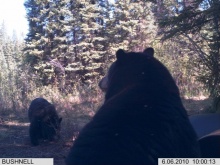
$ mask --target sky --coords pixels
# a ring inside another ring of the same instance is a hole
[[[22,33],[25,35],[27,34],[28,30],[28,23],[26,17],[26,13],[24,5],[23,5],[26,0],[0,0],[0,25],[2,25],[3,20],[4,22],[5,23],[8,35],[12,36],[14,30],[15,31],[16,31],[17,36],[20,37]]]
[[[17,35],[17,37],[21,37],[22,36],[21,34],[23,33],[23,37],[25,37],[28,31],[28,23],[26,17],[26,13],[24,5],[23,5],[26,0],[0,0],[0,27],[2,24],[4,20],[8,35],[11,36],[13,35],[13,31],[15,31]],[[114,0],[110,0],[110,2],[114,2]]]

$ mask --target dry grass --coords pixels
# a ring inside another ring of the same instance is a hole
[[[94,114],[98,107],[102,103],[103,97],[102,92],[98,89],[94,90],[93,88],[90,89],[86,88],[86,91],[82,89],[70,95],[65,95],[61,94],[58,90],[50,87],[41,87],[34,90],[26,96],[28,96],[21,109],[6,109],[0,110],[0,158],[54,158],[54,165],[65,165],[64,161],[74,140],[77,135],[79,131],[91,118]],[[27,110],[30,103],[35,97],[43,97],[55,105],[59,115],[63,117],[61,133],[62,136],[60,140],[55,142],[47,142],[41,141],[40,145],[35,147],[31,146],[28,133],[29,125],[27,114]]]
[[[212,105],[212,99],[204,96],[197,96],[199,97],[186,98],[182,98],[182,101],[188,113],[188,115],[191,115],[204,113],[208,113]]]
[[[72,145],[73,141],[82,127],[89,121],[96,111],[102,102],[103,98],[103,93],[97,89],[95,91],[93,88],[84,90],[82,89],[70,95],[62,95],[58,90],[47,87],[42,87],[35,90],[28,94],[28,99],[22,104],[24,105],[23,109],[14,111],[15,110],[8,110],[0,111],[0,158],[54,158],[54,165],[65,165],[64,161]],[[31,146],[28,133],[29,125],[27,114],[27,109],[32,99],[37,97],[43,97],[45,98],[56,106],[59,115],[63,117],[61,133],[62,137],[59,141],[53,142],[46,142],[42,141],[40,145],[36,147]],[[194,99],[196,98],[184,98],[183,102],[186,108],[190,114],[201,113],[210,106],[210,99],[206,98]]]

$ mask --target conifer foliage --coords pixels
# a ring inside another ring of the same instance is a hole
[[[26,80],[22,79],[23,68],[21,67],[23,58],[22,57],[23,41],[17,38],[16,33],[14,33],[13,37],[7,35],[7,29],[4,22],[0,25],[0,71],[1,69],[0,76],[0,102],[1,110],[6,110],[10,108],[14,110],[18,109],[22,103],[20,102],[23,98],[25,90],[23,90],[23,86],[25,81]]]
[[[199,75],[198,77],[201,82],[205,84],[211,95],[215,99],[220,100],[220,66],[220,11],[220,0],[208,0],[210,1],[202,0],[187,0],[185,1],[181,1],[175,2],[175,6],[174,4],[172,9],[171,7],[169,12],[159,17],[158,16],[159,24],[161,29],[161,33],[164,39],[177,38],[177,37],[183,41],[187,41],[188,45],[192,45],[190,49],[194,51],[194,56],[197,55],[197,59],[196,60],[199,67],[198,71]],[[169,9],[162,3],[161,8],[165,9],[162,11],[166,11]]]
[[[26,39],[25,54],[26,62],[30,64],[35,73],[39,75],[43,84],[46,85],[51,84],[59,87],[59,89],[69,92],[76,82],[89,83],[96,81],[103,75],[106,67],[112,60],[112,54],[120,47],[129,50],[140,51],[148,45],[151,38],[155,36],[156,32],[153,15],[150,7],[151,3],[140,1],[117,0],[113,3],[102,0],[26,0],[25,5],[27,12],[27,18],[29,22],[29,32]],[[134,46],[141,45],[138,47]]]
[[[196,62],[197,67],[197,77],[206,87],[211,95],[214,99],[214,104],[219,104],[220,98],[220,59],[220,6],[220,0],[188,0],[172,1],[174,0],[166,1],[160,1],[158,0],[157,17],[159,24],[160,33],[165,41],[171,38],[177,42],[181,43],[187,43],[182,47],[186,47],[194,54],[190,58]],[[215,107],[220,107],[219,105],[214,105],[215,112],[219,108]],[[163,13],[162,15],[158,13],[159,12]]]

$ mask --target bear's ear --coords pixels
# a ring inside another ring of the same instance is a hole
[[[150,47],[151,48],[146,48],[143,53],[151,57],[155,56],[154,55],[154,49]]]
[[[124,58],[125,54],[127,54],[123,51],[125,50],[119,49],[116,53],[117,60],[119,60],[119,61]]]

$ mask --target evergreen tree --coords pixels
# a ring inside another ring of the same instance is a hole
[[[209,91],[212,97],[219,99],[220,93],[220,85],[219,87],[220,79],[220,74],[219,70],[220,62],[219,64],[220,54],[220,11],[219,13],[220,5],[220,1],[218,0],[203,1],[199,0],[192,0],[188,1],[181,1],[177,3],[181,4],[170,14],[159,17],[160,24],[159,24],[162,29],[163,39],[167,39],[177,37],[186,40],[191,44],[191,48],[197,56],[198,67],[200,68],[199,73],[199,80],[205,84]]]
[[[27,15],[29,23],[30,29],[26,39],[26,45],[25,52],[27,61],[34,67],[34,69],[42,79],[43,84],[47,84],[51,83],[55,85],[55,84],[59,84],[60,88],[64,88],[65,82],[65,73],[64,66],[67,65],[66,59],[66,55],[68,52],[68,33],[70,30],[70,26],[68,20],[71,19],[71,14],[68,7],[69,0],[55,0],[51,1],[47,0],[40,0],[36,1],[29,0],[25,4],[27,11]]]
[[[142,50],[149,45],[150,41],[155,35],[155,28],[152,14],[150,4],[142,1],[118,1],[114,4],[109,4],[108,1],[100,0],[49,0],[40,0],[36,1],[28,0],[25,4],[27,11],[27,15],[29,22],[30,30],[26,39],[26,47],[25,49],[26,61],[30,63],[34,70],[41,78],[44,85],[52,84],[68,91],[79,81],[83,83],[90,83],[99,79],[101,75],[103,75],[106,67],[112,60],[112,56],[119,47],[125,48],[127,50]]]
[[[78,1],[72,9],[74,16],[78,16],[78,20],[74,23],[74,27],[73,31],[74,35],[73,41],[74,45],[72,45],[74,51],[75,61],[78,66],[76,68],[76,73],[80,75],[83,82],[85,82],[90,79],[98,78],[103,69],[101,66],[103,61],[103,57],[106,53],[106,47],[102,43],[106,42],[104,36],[103,37],[104,19],[102,15],[101,15],[103,10],[99,5],[99,1],[86,0],[84,1]],[[69,64],[70,67],[73,64]]]
[[[154,21],[155,21],[151,8],[151,3],[143,1],[139,1],[133,0],[135,1],[125,0],[116,0],[114,5],[112,23],[114,27],[110,32],[110,36],[114,36],[111,43],[113,44],[112,46],[116,48],[120,47],[126,50],[141,51],[148,46],[150,46],[150,44],[154,39],[156,35],[156,26]]]
[[[23,50],[22,43],[17,38],[15,32],[12,38],[7,35],[6,30],[4,23],[0,26],[0,70],[2,71],[0,74],[0,104],[2,105],[2,109],[13,108],[11,109],[16,110],[19,106],[19,100],[21,95],[21,91],[20,84],[22,84],[20,80],[20,76],[22,72],[19,70],[22,60],[22,48]]]
[[[70,2],[69,0],[53,0],[55,1],[51,1],[46,5],[49,5],[47,9],[42,10],[42,13],[45,13],[44,28],[44,30],[45,36],[42,36],[42,41],[45,41],[44,45],[45,43],[44,55],[45,59],[43,62],[44,65],[46,62],[46,66],[42,69],[44,69],[45,77],[50,77],[51,79],[50,83],[55,83],[56,86],[59,86],[60,89],[64,89],[65,85],[65,66],[67,66],[69,57],[69,49],[68,40],[69,40],[68,36],[70,32],[71,28],[70,20],[72,19],[72,16],[68,6]]]
[[[40,6],[41,2],[40,0],[28,0],[24,3],[27,13],[27,19],[29,23],[29,31],[25,40],[26,42],[25,52],[27,61],[33,66],[38,62],[41,56],[43,51],[42,47],[44,46],[42,44],[40,47],[39,43],[41,36],[43,33],[43,28],[42,21],[39,16],[39,14],[41,10],[39,4]]]
[[[102,61],[103,63],[103,57],[106,53],[106,48],[103,44],[104,40],[103,33],[104,23],[104,19],[102,15],[103,9],[101,6],[99,1],[91,1],[87,0],[83,1],[73,0],[59,0],[47,1],[43,0],[33,1],[29,0],[25,4],[30,27],[30,31],[26,39],[26,45],[25,52],[27,60],[42,79],[43,84],[47,84],[51,83],[63,89],[74,85],[74,80],[80,77],[80,81],[85,82],[90,79],[93,79],[100,76],[100,72],[103,72]]]
[[[3,21],[0,27],[0,61],[1,59],[0,64],[1,70],[5,71],[3,72],[1,72],[0,75],[1,75],[0,78],[3,78],[3,73],[4,75],[7,71],[7,67],[8,67],[7,65],[5,56],[4,51],[4,43],[6,38],[6,34],[5,25]]]

